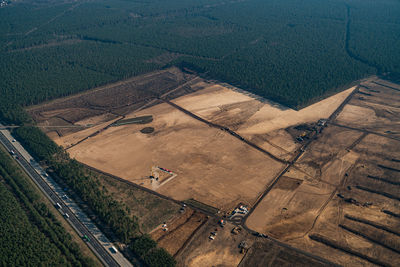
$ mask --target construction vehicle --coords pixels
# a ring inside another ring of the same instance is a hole
[[[160,168],[156,166],[152,166],[151,169],[151,174],[149,178],[151,179],[151,182],[153,182],[153,178],[156,182],[157,181],[159,180],[159,175],[158,170],[160,170]]]
[[[363,207],[368,207],[372,205],[374,203],[370,202],[365,202],[363,205]]]
[[[249,246],[245,240],[244,240],[242,241],[241,241],[239,245],[240,250],[240,254],[241,252],[242,254],[246,252],[248,250]]]
[[[239,227],[234,227],[231,231],[232,234],[237,235],[241,232],[242,228],[238,226]]]

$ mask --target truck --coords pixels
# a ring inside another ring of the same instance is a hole
[[[56,206],[58,209],[62,209],[62,205],[61,207],[60,202],[59,204],[57,201]]]
[[[110,249],[111,252],[115,254],[119,251],[113,246],[111,246]]]

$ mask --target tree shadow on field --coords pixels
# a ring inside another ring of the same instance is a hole
[[[292,109],[288,107],[281,104],[252,93],[243,89],[241,89],[232,85],[225,83],[215,82],[229,89],[237,92],[252,98],[262,103],[278,109],[282,111],[290,110]]]

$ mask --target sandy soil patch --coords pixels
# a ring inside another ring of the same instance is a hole
[[[245,254],[240,254],[239,243],[244,240],[251,246],[253,242],[254,237],[250,236],[247,232],[243,230],[237,235],[232,234],[231,231],[234,226],[228,222],[223,229],[210,219],[195,235],[191,240],[186,248],[182,252],[178,254],[176,258],[178,262],[177,266],[203,267],[204,266],[237,266]],[[217,234],[214,240],[209,240],[210,232],[216,232]]]
[[[137,116],[152,115],[154,119],[151,123],[144,125],[129,125],[117,127],[112,127],[70,149],[69,154],[78,160],[101,170],[118,176],[142,185],[179,200],[183,200],[191,198],[215,207],[228,211],[240,202],[251,205],[271,180],[283,166],[262,153],[251,148],[225,132],[209,127],[166,104],[160,104],[130,115],[126,118]],[[153,188],[148,177],[152,166],[158,166],[170,169],[178,176],[161,187]],[[150,126],[156,130],[150,134],[141,134],[140,129]]]
[[[80,125],[85,126],[96,125],[105,122],[110,121],[114,119],[119,116],[109,113],[105,113],[100,115],[91,117],[75,122],[74,125]]]
[[[399,210],[398,199],[399,195],[398,176],[400,165],[399,141],[394,138],[398,125],[398,109],[393,101],[386,105],[384,99],[389,98],[394,92],[370,83],[368,88],[356,94],[345,107],[334,122],[361,129],[352,130],[332,125],[328,126],[306,150],[293,167],[274,186],[257,207],[246,222],[249,227],[258,231],[270,234],[295,246],[339,264],[351,266],[373,266],[368,258],[380,262],[384,265],[399,265],[397,254],[400,239],[398,234],[392,234],[400,227],[395,215]],[[289,178],[302,182],[297,188],[281,185],[288,184]],[[385,134],[394,139],[363,132],[363,128]]]
[[[398,89],[394,89],[387,87],[375,84],[371,82],[361,87],[359,92],[355,94],[351,101],[346,106],[341,114],[337,117],[337,123],[352,127],[366,129],[373,132],[377,132],[383,134],[388,134],[400,139],[400,95]],[[388,85],[391,87],[394,85]]]
[[[69,134],[65,136],[58,137],[53,139],[57,144],[64,147],[64,148],[68,148],[72,145],[73,145],[86,138],[92,134],[96,133],[96,132],[101,130],[108,125],[117,120],[119,118],[115,118],[111,120],[83,130],[77,132],[72,134]]]
[[[333,112],[356,87],[353,87],[344,91],[298,111],[288,108],[282,109],[273,105],[267,104],[262,107],[259,112],[255,114],[241,127],[240,132],[245,133],[263,133],[303,123],[314,122],[322,118],[328,118]]]
[[[351,88],[305,108],[298,111],[288,108],[278,104],[241,91],[229,89],[219,84],[210,84],[209,86],[194,93],[183,96],[174,100],[173,102],[199,116],[217,124],[225,126],[237,132],[245,138],[249,140],[278,157],[287,160],[291,158],[299,146],[288,133],[284,130],[285,128],[303,123],[315,122],[322,118],[327,118],[344,100],[356,87]]]
[[[312,228],[312,225],[319,210],[332,193],[333,187],[325,184],[310,183],[295,179],[282,177],[283,181],[279,180],[269,194],[263,199],[249,218],[246,223],[248,227],[259,232],[271,235],[277,238],[282,239],[292,238],[303,235]]]
[[[182,247],[185,243],[191,236],[196,229],[201,226],[205,220],[205,214],[195,213],[185,224],[179,227],[172,232],[165,236],[160,240],[157,241],[159,245],[167,250],[171,255],[175,255]]]
[[[352,105],[346,105],[344,108],[342,113],[338,116],[337,121],[340,122],[345,122],[346,124],[350,124],[354,125],[355,124],[360,125],[372,123],[376,123],[379,119],[375,114],[374,110],[373,110],[369,108]]]
[[[361,133],[334,126],[330,126],[323,131],[319,139],[310,146],[294,166],[278,182],[257,207],[247,221],[248,227],[257,231],[273,235],[278,238],[285,239],[303,235],[312,228],[313,223],[320,210],[336,188],[346,176],[345,175],[358,159],[359,155],[353,151],[347,150],[361,135]]]
[[[192,94],[187,95],[179,98],[173,101],[178,105],[208,120],[214,121],[218,117],[224,117],[224,121],[229,121],[233,118],[240,117],[242,113],[249,109],[253,111],[251,115],[239,128],[240,133],[256,134],[265,133],[303,123],[316,121],[321,118],[327,118],[344,100],[356,87],[353,87],[344,91],[298,111],[291,109],[269,101],[251,97],[251,95],[228,89],[220,85],[210,85],[210,87]]]

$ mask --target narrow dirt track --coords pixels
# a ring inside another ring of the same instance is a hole
[[[314,139],[310,139],[299,151],[299,152],[289,164],[284,168],[282,172],[277,175],[255,203],[249,213],[244,216],[242,223],[243,227],[247,230],[251,232],[253,231],[246,226],[246,222],[249,217],[259,204],[270,191],[273,187],[278,181],[294,164],[301,156],[305,151],[307,147],[311,144]],[[327,124],[331,124],[332,121],[335,120],[338,115],[343,109],[344,107],[358,91],[360,86],[359,84],[353,91],[352,93],[347,96],[347,97],[342,103],[330,116],[327,121]]]

